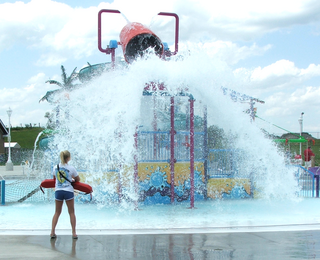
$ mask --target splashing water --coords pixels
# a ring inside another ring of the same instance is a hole
[[[170,61],[163,61],[152,55],[133,63],[129,67],[107,72],[83,87],[72,91],[68,100],[63,96],[59,97],[59,105],[63,111],[68,111],[69,117],[59,118],[59,132],[55,136],[50,148],[57,157],[52,160],[58,160],[59,151],[67,149],[72,153],[72,163],[77,169],[86,171],[86,181],[101,188],[95,190],[95,196],[99,205],[111,204],[115,199],[108,195],[118,188],[117,184],[107,172],[116,167],[119,169],[118,175],[128,184],[125,193],[129,198],[134,199],[133,185],[134,143],[133,137],[138,126],[144,129],[151,125],[149,116],[153,107],[152,99],[145,99],[142,95],[143,89],[148,82],[164,82],[170,95],[174,95],[187,87],[189,92],[195,97],[195,112],[200,114],[204,104],[208,109],[208,125],[216,125],[230,133],[230,146],[243,152],[243,158],[238,170],[242,177],[250,177],[262,198],[294,198],[297,187],[293,172],[285,166],[283,155],[271,141],[265,138],[263,134],[255,123],[251,123],[248,115],[244,113],[242,105],[234,102],[222,93],[221,86],[241,92],[238,87],[239,83],[232,71],[226,64],[210,55],[207,51],[196,46],[189,46],[184,56],[180,56]],[[169,104],[166,97],[156,96],[158,109],[162,109]]]
[[[34,144],[34,149],[32,155],[32,161],[30,167],[31,171],[33,168],[33,167],[35,159],[35,154],[37,146],[37,144],[39,140],[39,139],[43,133],[43,131],[41,131],[37,136],[35,141]]]

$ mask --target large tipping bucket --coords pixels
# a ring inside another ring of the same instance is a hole
[[[126,25],[122,30],[120,34],[120,41],[123,51],[125,59],[128,63],[132,63],[136,58],[143,55],[146,49],[153,48],[155,52],[155,54],[161,57],[163,53],[164,49],[163,45],[161,41],[151,30],[147,28],[143,25],[139,23],[134,22]]]

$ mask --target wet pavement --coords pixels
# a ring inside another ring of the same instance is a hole
[[[47,235],[28,235],[0,235],[0,259],[83,259],[87,260],[110,259],[206,259],[270,259],[274,260],[279,259],[283,260],[288,259],[320,259],[320,230],[308,230],[306,231],[254,232],[240,232],[188,234],[131,234],[119,235],[115,234],[111,235],[79,235],[78,240],[72,239],[71,235],[60,235],[56,239],[52,239]]]

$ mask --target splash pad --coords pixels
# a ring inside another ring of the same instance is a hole
[[[235,199],[259,196],[283,196],[283,189],[278,187],[282,181],[277,174],[285,175],[290,184],[290,191],[284,191],[293,195],[296,191],[293,174],[284,166],[283,159],[274,146],[259,133],[259,129],[250,122],[250,118],[241,111],[221,90],[221,85],[233,86],[230,71],[225,65],[212,57],[208,58],[206,51],[198,47],[189,46],[188,54],[177,57],[178,47],[179,17],[174,13],[159,13],[160,16],[167,16],[175,18],[175,43],[173,52],[150,29],[139,23],[128,23],[120,33],[120,40],[111,40],[107,48],[102,48],[102,14],[121,13],[116,10],[101,10],[98,15],[98,47],[101,52],[111,55],[111,62],[102,74],[104,64],[89,66],[79,71],[79,78],[83,80],[84,86],[69,93],[70,99],[57,96],[56,133],[46,152],[50,161],[54,160],[51,156],[61,149],[69,149],[74,154],[73,163],[82,174],[82,178],[94,187],[94,201],[99,204],[127,203],[142,204],[171,204],[189,201],[192,209],[196,201],[226,198]],[[215,124],[229,132],[225,143],[219,147],[210,146],[208,125]],[[128,65],[124,66],[116,62],[115,54],[120,44]],[[267,150],[265,158],[256,142],[255,138],[264,140],[261,144]],[[264,178],[276,178],[266,185]],[[237,129],[240,124],[249,129]]]
[[[78,229],[125,229],[208,228],[265,226],[313,224],[318,223],[318,212],[314,211],[306,220],[304,212],[311,208],[319,208],[316,201],[297,199],[298,188],[293,169],[286,167],[283,156],[272,142],[267,139],[247,114],[243,113],[243,107],[223,93],[221,86],[237,89],[237,80],[229,68],[210,54],[210,50],[190,44],[177,58],[178,37],[176,33],[175,52],[170,52],[151,31],[147,31],[149,38],[155,37],[142,48],[132,47],[137,54],[130,52],[127,58],[131,65],[117,64],[115,56],[118,41],[111,41],[108,48],[103,50],[100,37],[99,46],[106,54],[111,54],[111,64],[85,67],[84,86],[73,90],[67,97],[63,94],[55,96],[56,128],[35,167],[42,173],[41,179],[50,177],[50,169],[58,160],[59,151],[67,149],[72,153],[72,163],[80,172],[82,180],[91,184],[94,190],[92,203],[84,196],[78,196],[78,213],[84,220],[78,222]],[[47,228],[51,215],[46,217],[41,212],[47,212],[52,205],[53,192],[49,191],[44,198],[50,203],[42,205],[27,202],[11,206],[27,218],[18,228],[24,228],[26,222],[31,229]],[[218,139],[210,148],[207,128],[215,124],[226,133],[222,144],[218,147]],[[34,214],[42,215],[43,220],[33,224]],[[60,228],[69,228],[68,220],[62,221]],[[132,35],[125,41],[127,45],[138,35]],[[159,47],[153,52],[154,42]],[[8,227],[13,223],[8,219]]]

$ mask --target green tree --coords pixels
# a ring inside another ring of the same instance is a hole
[[[208,127],[208,145],[209,149],[226,149],[230,147],[231,145],[230,135],[226,134],[224,130],[215,125],[213,125]]]
[[[40,102],[46,100],[50,103],[54,101],[53,100],[54,95],[63,91],[69,92],[73,90],[78,84],[73,84],[75,80],[79,79],[78,78],[78,74],[76,71],[77,67],[75,68],[69,77],[67,75],[65,69],[63,65],[61,65],[62,75],[61,74],[62,79],[62,83],[59,82],[55,80],[47,80],[46,83],[54,84],[59,86],[61,88],[55,90],[49,91],[38,101]]]

